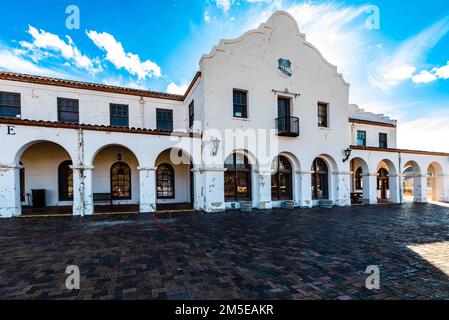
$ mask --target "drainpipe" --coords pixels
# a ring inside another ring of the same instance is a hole
[[[78,131],[78,155],[79,175],[80,180],[79,187],[81,206],[82,217],[83,216],[85,215],[85,195],[84,162],[84,133],[83,129],[80,128]]]
[[[141,122],[140,125],[143,130],[145,127],[145,101],[143,97],[140,97],[140,102],[139,100],[140,106],[140,118]]]

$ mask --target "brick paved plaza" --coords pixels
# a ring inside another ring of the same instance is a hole
[[[408,204],[364,207],[286,211],[278,210],[248,214],[229,212],[225,214],[187,214],[155,219],[152,215],[73,218],[6,219],[0,221],[0,298],[5,299],[343,299],[449,299],[449,263],[449,209],[441,206]],[[376,291],[365,290],[365,271],[368,265],[379,265],[381,270],[381,289]],[[81,271],[81,290],[70,292],[65,287],[67,265],[78,265]]]

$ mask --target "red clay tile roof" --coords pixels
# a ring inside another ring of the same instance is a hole
[[[190,92],[197,80],[202,75],[198,71],[192,82],[184,95],[179,95],[159,92],[144,90],[100,84],[54,78],[32,75],[10,72],[0,71],[0,79],[3,80],[14,81],[46,85],[65,87],[78,89],[99,91],[113,93],[131,95],[135,96],[169,100],[178,101],[184,101]]]

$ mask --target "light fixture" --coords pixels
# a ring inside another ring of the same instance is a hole
[[[348,161],[352,153],[352,150],[349,148],[344,151],[344,152],[346,158],[342,161],[344,162]]]
[[[118,161],[122,161],[122,154],[119,152],[117,155],[117,157]]]
[[[220,144],[221,141],[217,138],[213,138],[211,142],[212,142],[213,146],[213,148],[212,152],[213,156],[216,156],[217,155]]]

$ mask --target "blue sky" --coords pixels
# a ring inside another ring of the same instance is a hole
[[[0,12],[5,13],[0,21],[0,69],[163,91],[182,93],[198,69],[198,62],[202,54],[207,53],[222,38],[234,38],[264,22],[275,10],[287,10],[297,19],[301,30],[332,64],[336,64],[347,81],[351,83],[350,101],[371,112],[384,113],[399,120],[399,146],[404,148],[449,151],[449,105],[449,6],[443,1],[403,1],[395,0],[366,2],[362,1],[225,0],[105,1],[80,1],[42,0],[31,3],[27,1],[0,1]],[[80,28],[76,30],[66,28],[66,7],[74,4],[80,9]],[[374,4],[379,10],[379,29],[366,28],[366,21],[372,19],[372,11],[368,11]]]

